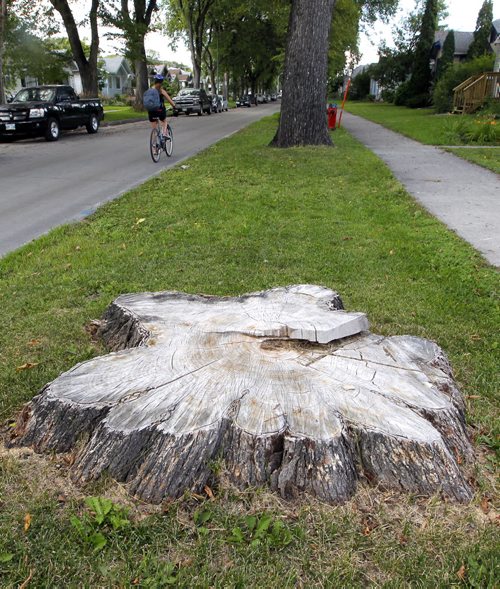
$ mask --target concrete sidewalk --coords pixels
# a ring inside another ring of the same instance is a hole
[[[343,126],[356,138],[380,157],[389,167],[397,178],[406,188],[425,208],[480,251],[491,264],[500,267],[500,177],[495,173],[468,162],[437,147],[424,145],[387,129],[382,126],[346,112],[342,120]]]

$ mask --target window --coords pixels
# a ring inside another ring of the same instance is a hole
[[[115,79],[116,84],[116,88],[119,89],[120,89],[121,85],[121,81],[120,77],[117,76]]]
[[[75,95],[73,91],[71,89],[67,88],[61,88],[58,92],[58,101],[71,101],[75,100]]]

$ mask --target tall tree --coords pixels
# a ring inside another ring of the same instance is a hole
[[[439,79],[450,66],[453,65],[455,52],[455,34],[454,30],[449,30],[443,44],[442,54],[438,62],[437,69],[437,78]]]
[[[288,34],[285,56],[285,66],[283,80],[283,94],[280,123],[272,144],[277,147],[287,147],[301,145],[331,145],[331,139],[327,129],[325,112],[328,66],[328,53],[332,18],[335,0],[292,0]]]
[[[271,145],[279,147],[286,147],[302,145],[331,145],[331,139],[327,129],[326,116],[327,83],[328,67],[328,55],[332,17],[336,0],[292,0],[285,58],[285,68],[283,82],[283,95],[279,127]],[[378,16],[384,17],[394,13],[398,0],[357,0],[362,12],[362,20],[373,21]]]
[[[196,88],[200,86],[202,66],[203,66],[207,32],[209,11],[215,5],[215,0],[170,0],[170,14],[171,30],[178,33],[185,32],[187,37],[188,46],[191,54],[193,71],[193,84]]]
[[[109,35],[124,38],[126,49],[126,55],[132,62],[135,74],[136,85],[135,100],[135,106],[138,110],[143,108],[142,102],[144,93],[148,88],[149,84],[148,77],[148,62],[145,47],[145,37],[152,27],[155,13],[159,10],[158,0],[133,0],[132,5],[129,0],[110,0],[101,8],[101,15],[105,23],[114,27],[121,32]]]
[[[438,17],[438,0],[426,0],[424,13],[416,47],[411,77],[408,84],[408,95],[411,100],[421,100],[423,104],[427,99],[430,99],[430,90],[432,78],[432,74],[430,66],[430,60],[431,52],[434,42],[435,33],[437,29]]]
[[[68,0],[49,0],[53,7],[61,16],[69,41],[74,59],[76,63],[81,77],[83,90],[83,95],[89,97],[94,97],[98,95],[98,59],[99,45],[98,22],[98,12],[100,0],[92,0],[89,14],[89,18],[91,33],[90,50],[87,56],[81,39],[76,21],[70,6]]]
[[[490,37],[493,19],[493,0],[484,0],[484,1],[478,14],[473,40],[468,50],[467,59],[473,59],[492,52],[492,49],[489,41]]]
[[[4,73],[4,58],[6,43],[7,15],[7,0],[0,0],[0,104],[4,104],[6,100],[5,90]]]

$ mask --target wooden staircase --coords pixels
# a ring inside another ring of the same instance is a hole
[[[500,101],[500,72],[488,72],[475,75],[469,78],[453,89],[454,93],[453,112],[460,114],[471,114],[477,110],[489,99]]]

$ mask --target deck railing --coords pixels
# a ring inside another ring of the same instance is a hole
[[[453,111],[458,113],[467,114],[473,113],[485,103],[488,99],[495,100],[500,100],[500,72],[486,72],[488,73],[478,74],[469,78],[454,88],[454,98]]]

